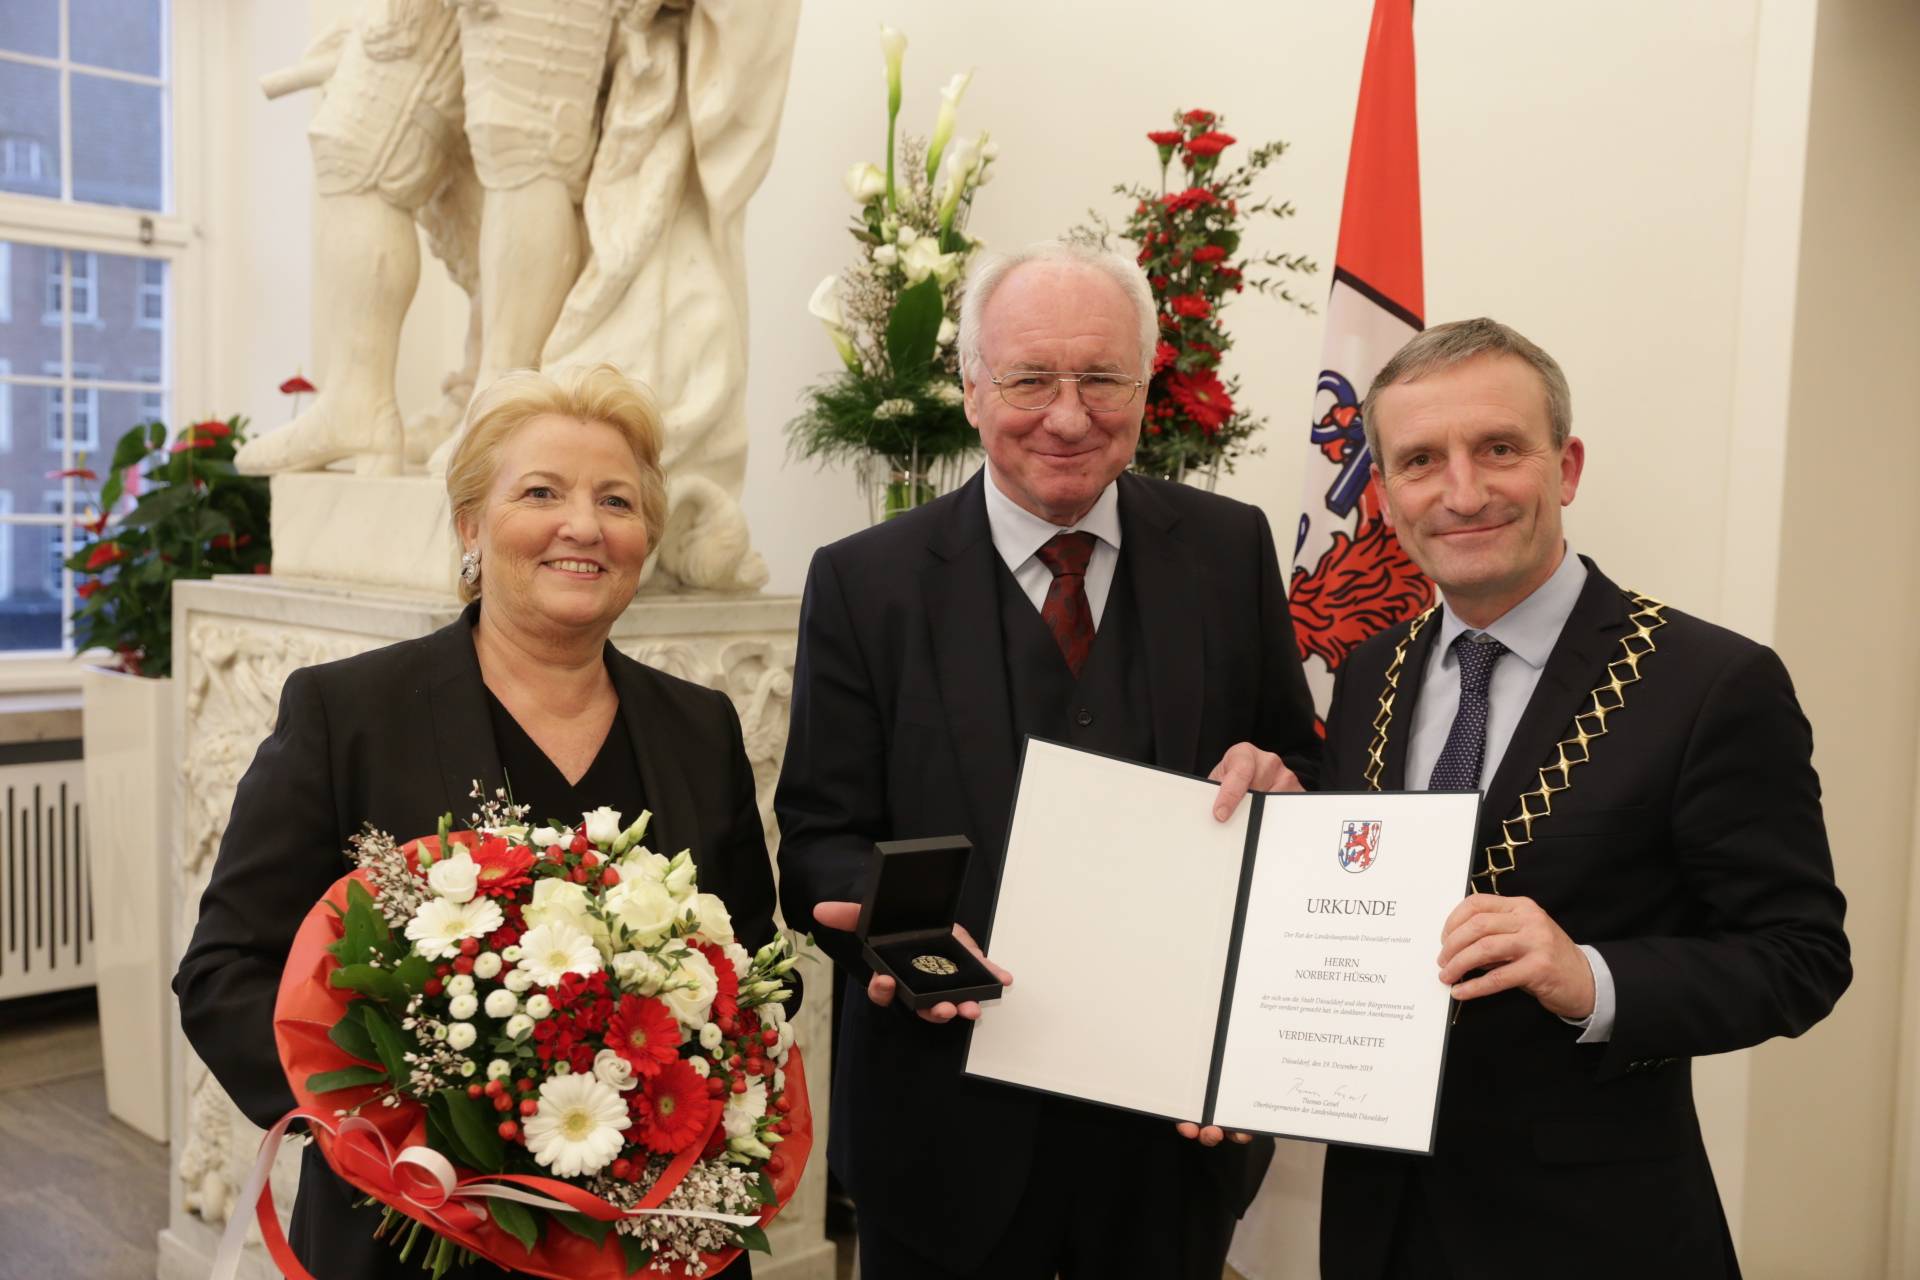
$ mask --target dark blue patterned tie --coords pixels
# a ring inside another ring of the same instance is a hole
[[[1494,663],[1508,649],[1490,637],[1475,639],[1472,633],[1462,632],[1451,645],[1460,669],[1460,689],[1458,707],[1447,738],[1428,781],[1428,791],[1478,791],[1484,758],[1488,710],[1488,695]]]

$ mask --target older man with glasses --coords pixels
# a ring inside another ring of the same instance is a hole
[[[1319,751],[1271,533],[1259,509],[1181,485],[1125,473],[1139,437],[1158,321],[1147,281],[1130,258],[1049,242],[978,263],[968,283],[959,336],[967,414],[980,433],[987,466],[955,494],[818,551],[806,584],[789,745],[777,796],[783,900],[790,925],[809,928],[847,976],[829,1158],[857,1202],[865,1280],[1220,1277],[1233,1224],[1252,1196],[1272,1151],[1269,1143],[1190,1144],[1164,1121],[964,1078],[965,1025],[978,1006],[941,1004],[915,1015],[893,1005],[893,982],[868,970],[853,932],[868,854],[875,841],[964,833],[974,848],[957,915],[963,935],[992,950],[987,931],[1024,735],[1032,734],[1200,776],[1238,742],[1254,743],[1305,773]],[[1093,957],[1088,992],[1152,1035],[1153,1011],[1127,1007],[1125,972],[1161,940],[1142,939],[1142,956]],[[1255,782],[1270,789],[1300,785],[1288,769],[1271,767]]]

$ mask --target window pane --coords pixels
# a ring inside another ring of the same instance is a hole
[[[50,58],[58,58],[58,0],[6,0],[0,7],[0,49]]]
[[[148,420],[150,416],[146,411],[143,394],[134,392],[98,390],[99,414],[92,444],[85,446],[103,462],[111,456],[111,451],[124,433]],[[80,447],[78,443],[80,427],[76,422],[76,448]]]
[[[4,265],[4,301],[0,303],[0,353],[9,359],[15,374],[39,374],[42,361],[60,357],[60,303],[58,286],[50,279],[50,271],[57,269],[62,257],[59,251],[32,244],[9,242],[0,244],[0,265]]]
[[[70,0],[71,58],[74,62],[150,76],[161,76],[161,42],[162,16],[160,0]]]
[[[79,201],[155,210],[164,208],[163,153],[165,94],[160,88],[74,72],[71,77],[73,166],[73,197]]]
[[[59,101],[59,73],[51,69],[0,60],[0,190],[54,198],[61,197]]]
[[[73,348],[75,363],[95,367],[101,380],[120,382],[164,382],[159,371],[164,368],[165,332],[159,323],[146,319],[150,313],[164,318],[166,263],[129,256],[73,253],[74,279],[72,301],[75,318]],[[148,283],[154,266],[160,270],[158,287]]]
[[[53,544],[63,532],[56,526],[0,523],[0,650],[60,649],[62,642],[63,607],[60,596],[61,578],[54,570]],[[31,501],[28,510],[38,510],[41,482],[35,482],[30,489]]]

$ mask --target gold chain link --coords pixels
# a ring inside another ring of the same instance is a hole
[[[1373,725],[1374,735],[1369,746],[1364,776],[1369,791],[1379,791],[1389,730],[1392,720],[1401,671],[1409,648],[1440,607],[1436,604],[1429,606],[1414,618],[1408,632],[1396,647],[1385,673],[1385,684],[1379,698],[1378,709]]]

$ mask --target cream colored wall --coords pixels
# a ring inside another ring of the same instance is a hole
[[[1915,118],[1848,103],[1843,90],[1854,59],[1893,69],[1915,49],[1845,23],[1820,27],[1822,101],[1806,257],[1794,273],[1815,0],[1626,0],[1607,9],[1483,0],[1417,7],[1428,313],[1433,320],[1487,313],[1521,326],[1566,363],[1591,464],[1569,523],[1575,541],[1617,579],[1781,645],[1807,694],[1831,795],[1851,801],[1915,703],[1850,692],[1853,675],[1812,645],[1833,611],[1805,606],[1847,561],[1816,560],[1814,550],[1867,518],[1912,535],[1913,504],[1829,515],[1819,501],[1862,480],[1834,443],[1877,423],[1890,439],[1864,466],[1891,474],[1895,427],[1860,400],[1851,290],[1894,276],[1855,248],[1867,212],[1846,207],[1863,178],[1876,191],[1873,139],[1892,140]],[[1369,4],[1232,0],[1176,17],[1158,0],[928,6],[893,0],[819,0],[804,7],[780,149],[748,223],[751,447],[745,504],[779,591],[798,591],[812,549],[865,523],[851,477],[787,462],[782,431],[802,388],[832,370],[834,356],[804,305],[816,282],[850,262],[841,174],[854,161],[882,159],[884,88],[875,30],[883,19],[908,32],[906,128],[924,131],[950,72],[975,68],[960,127],[990,130],[1002,146],[998,180],[984,190],[973,228],[1001,247],[1061,232],[1093,205],[1119,216],[1111,184],[1154,177],[1145,133],[1177,106],[1212,106],[1246,142],[1282,136],[1295,144],[1266,187],[1300,206],[1300,217],[1264,232],[1264,243],[1320,259],[1310,296],[1326,291]],[[1798,1268],[1797,1258],[1875,1249],[1898,1214],[1887,1201],[1897,938],[1906,843],[1874,865],[1842,863],[1866,944],[1883,968],[1804,1042],[1699,1064],[1702,1121],[1751,1274],[1875,1274]],[[304,132],[313,97],[264,103],[254,82],[297,57],[311,33],[354,0],[255,3],[228,6],[210,39],[228,73],[210,89],[208,410],[237,408],[274,423],[287,414],[273,384],[310,357],[312,199]],[[1319,321],[1245,294],[1227,314],[1246,403],[1269,416],[1268,450],[1221,487],[1265,507],[1283,540],[1298,512],[1302,428],[1318,363]],[[429,260],[402,362],[402,409],[427,408],[463,336],[464,300]],[[1829,1127],[1794,1118],[1809,1072],[1849,1090]],[[1859,837],[1861,849],[1888,848],[1884,831],[1913,821],[1911,731],[1904,775],[1886,765],[1905,817]],[[1892,549],[1861,558],[1849,603],[1901,572]],[[1892,31],[1904,0],[1827,0]],[[1887,192],[1878,231],[1897,239],[1898,192]],[[1818,1170],[1831,1189],[1801,1203],[1802,1169]],[[1901,360],[1887,357],[1866,371],[1893,380]]]

